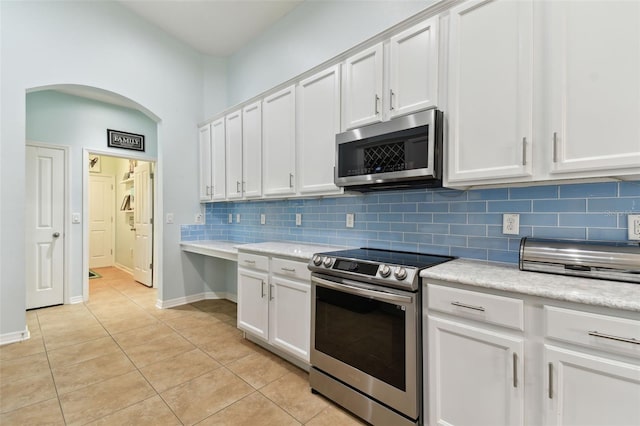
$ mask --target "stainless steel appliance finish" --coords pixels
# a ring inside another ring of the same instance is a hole
[[[521,270],[541,272],[629,282],[640,283],[640,244],[593,242],[583,242],[564,240],[542,239],[526,237],[521,240],[519,266]]]
[[[418,271],[426,267],[453,259],[449,257],[370,249],[356,249],[316,254],[310,261],[312,288],[311,368],[310,381],[312,389],[330,398],[374,425],[401,424],[420,424],[422,386],[421,360],[422,356],[421,327],[421,300]]]
[[[432,109],[393,119],[387,122],[373,124],[336,135],[336,151],[335,184],[346,189],[363,192],[379,189],[392,189],[414,187],[442,187],[442,161],[443,157],[442,142],[442,111]]]

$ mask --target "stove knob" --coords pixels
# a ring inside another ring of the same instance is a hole
[[[331,267],[331,266],[333,262],[332,258],[328,257],[325,257],[323,261],[324,266],[328,268]]]
[[[402,267],[399,267],[395,270],[394,275],[397,280],[403,280],[407,277],[407,273],[406,269]]]
[[[380,275],[384,278],[386,278],[390,276],[391,272],[391,268],[387,265],[382,265],[380,269]]]
[[[313,256],[312,261],[315,266],[320,266],[322,262],[322,257],[316,254],[316,255]]]

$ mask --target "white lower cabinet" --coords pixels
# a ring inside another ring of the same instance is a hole
[[[442,282],[429,282],[424,293],[425,321],[425,363],[424,389],[425,424],[434,425],[604,425],[623,426],[640,424],[640,314],[599,308],[523,295],[504,296],[495,291],[472,291]]]
[[[640,424],[640,366],[618,361],[607,357],[595,356],[584,352],[565,349],[545,344],[544,352],[547,372],[545,381],[547,390],[546,401],[546,425],[594,425],[623,426]]]
[[[485,318],[491,315],[492,308],[482,300],[478,300],[475,293],[462,291],[461,295],[452,301],[454,309],[461,309],[461,314],[446,318],[434,310],[428,309],[428,379],[424,381],[429,397],[425,407],[426,417],[429,425],[522,425],[524,417],[524,380],[523,367],[524,339],[520,333],[508,331],[483,323]],[[427,306],[431,308],[443,300],[448,289],[438,286],[429,286]],[[499,312],[501,306],[499,302],[494,309]],[[507,304],[512,301],[502,297]],[[463,311],[468,310],[469,316]]]
[[[259,338],[282,352],[308,364],[309,360],[310,330],[311,319],[310,312],[311,301],[310,296],[311,291],[310,274],[306,263],[282,258],[242,253],[238,254],[238,327],[251,335]]]
[[[545,338],[544,357],[545,417],[547,425],[640,425],[640,321],[545,305],[544,310]]]

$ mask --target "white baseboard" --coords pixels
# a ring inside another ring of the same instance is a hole
[[[28,340],[30,337],[30,333],[27,326],[25,326],[25,330],[16,332],[7,333],[0,335],[0,346],[7,344]]]
[[[74,304],[83,303],[84,301],[84,300],[83,296],[74,296],[69,299],[69,304]]]
[[[203,300],[218,299],[226,299],[237,303],[237,295],[235,294],[223,292],[204,292],[198,294],[177,298],[164,301],[158,299],[156,303],[156,307],[160,309],[165,309],[183,305],[196,302]]]
[[[115,263],[114,266],[115,267],[119,269],[132,275],[133,275],[133,269],[130,268],[119,263]]]

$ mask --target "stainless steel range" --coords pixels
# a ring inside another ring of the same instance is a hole
[[[363,248],[315,254],[308,265],[312,273],[312,311],[310,384],[313,391],[324,395],[374,425],[420,425],[422,389],[421,301],[419,273],[422,269],[454,259],[451,257]]]

